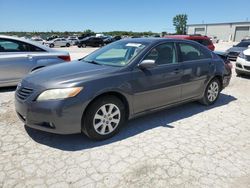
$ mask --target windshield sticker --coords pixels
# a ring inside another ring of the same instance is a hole
[[[125,45],[128,47],[139,47],[143,44],[135,43],[129,43]]]

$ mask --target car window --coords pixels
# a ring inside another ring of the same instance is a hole
[[[177,63],[177,61],[175,47],[174,43],[164,43],[166,44],[162,44],[152,49],[147,55],[144,59],[145,60],[154,60],[156,64],[160,65],[165,64],[170,64]]]
[[[108,45],[93,53],[83,59],[82,60],[86,62],[94,62],[98,64],[114,66],[125,66],[130,63],[132,59],[136,57],[146,46],[146,43],[133,43],[125,41],[122,41]]]
[[[20,41],[11,40],[7,39],[0,39],[0,52],[39,52],[44,51],[44,50],[30,44],[25,43]]]
[[[204,59],[211,58],[209,54],[204,52],[204,50],[201,50],[199,46],[196,46],[191,44],[183,43],[179,43],[180,50],[183,62],[184,61],[190,61]]]

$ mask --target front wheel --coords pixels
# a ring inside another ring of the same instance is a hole
[[[208,83],[210,84],[208,84],[203,97],[201,100],[201,104],[202,102],[203,104],[209,106],[207,105],[211,105],[215,103],[219,97],[221,89],[221,85],[220,81],[217,78],[213,79],[213,80]]]
[[[90,105],[86,111],[83,123],[83,131],[89,138],[97,140],[102,140],[107,139],[118,133],[122,125],[124,124],[125,120],[125,109],[124,105],[121,100],[114,96],[107,96],[99,98]]]
[[[70,44],[68,43],[67,42],[66,47],[70,47]]]

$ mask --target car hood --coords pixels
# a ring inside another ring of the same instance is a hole
[[[244,47],[233,47],[231,48],[230,48],[226,51],[229,52],[241,52],[247,49]]]
[[[250,49],[245,50],[244,53],[243,51],[244,55],[250,56]]]
[[[99,78],[109,73],[112,73],[121,69],[120,67],[115,67],[103,65],[98,65],[85,62],[81,61],[71,61],[73,62],[59,64],[40,69],[30,74],[25,78],[24,78],[23,82],[29,83],[31,85],[37,85],[41,87],[48,88],[49,88],[72,87],[83,83],[87,81]]]

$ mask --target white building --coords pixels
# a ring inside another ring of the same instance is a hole
[[[200,34],[210,36],[215,36],[219,39],[225,41],[242,41],[240,40],[247,36],[250,36],[250,22],[233,22],[231,23],[221,23],[201,24],[193,24],[187,25],[187,33],[190,34]]]

